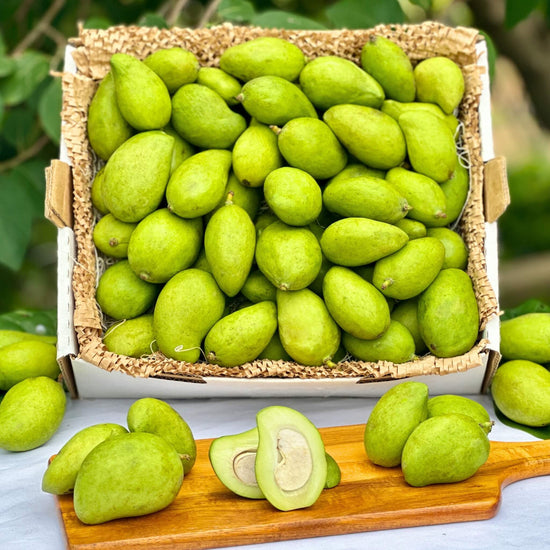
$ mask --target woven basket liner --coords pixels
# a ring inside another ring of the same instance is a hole
[[[226,24],[208,29],[179,29],[163,30],[140,27],[115,27],[105,30],[80,30],[78,37],[70,41],[75,48],[73,56],[77,65],[77,74],[62,73],[63,105],[62,112],[63,134],[73,172],[74,198],[74,227],[77,249],[73,280],[73,289],[75,301],[74,322],[79,348],[79,357],[107,371],[114,370],[141,377],[172,377],[201,382],[203,376],[246,378],[327,378],[360,377],[361,381],[460,372],[482,365],[488,342],[482,339],[467,354],[443,360],[430,355],[402,364],[384,362],[342,361],[335,367],[306,367],[292,362],[261,360],[230,368],[202,363],[193,364],[169,359],[159,352],[139,359],[117,355],[107,351],[101,341],[105,322],[95,300],[95,289],[98,278],[105,267],[93,244],[92,233],[96,218],[90,196],[91,181],[100,165],[89,145],[86,132],[87,110],[99,81],[108,72],[110,55],[117,52],[128,53],[142,59],[155,50],[178,46],[192,50],[204,66],[217,66],[220,55],[227,47],[260,36],[280,36],[298,45],[309,59],[323,55],[338,55],[358,63],[362,46],[372,35],[383,35],[399,44],[415,64],[419,60],[437,55],[447,56],[460,65],[465,77],[465,94],[459,110],[459,117],[463,124],[462,140],[470,170],[470,193],[458,227],[469,249],[468,272],[473,282],[480,312],[480,330],[484,329],[489,319],[498,313],[498,301],[488,279],[484,251],[485,230],[482,201],[483,185],[483,166],[479,131],[478,110],[481,87],[480,75],[482,68],[477,65],[476,42],[481,38],[476,30],[467,28],[451,28],[435,22],[429,22],[418,25],[383,25],[367,30],[307,31],[291,31],[234,26]]]

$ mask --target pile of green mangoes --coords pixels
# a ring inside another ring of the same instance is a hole
[[[428,58],[413,66],[400,45],[376,35],[362,46],[359,64],[333,54],[308,60],[297,45],[278,37],[262,37],[229,47],[220,54],[219,67],[201,66],[193,52],[177,47],[155,51],[143,60],[119,52],[110,57],[110,69],[91,100],[87,124],[89,141],[97,156],[106,162],[92,181],[91,200],[100,217],[92,230],[96,249],[109,259],[97,285],[96,300],[108,321],[117,320],[104,335],[105,348],[118,354],[139,357],[158,351],[171,358],[192,363],[202,360],[228,368],[259,359],[285,360],[313,366],[332,365],[346,357],[366,361],[407,362],[425,353],[448,358],[468,352],[479,336],[479,311],[471,280],[465,270],[469,252],[460,234],[451,228],[462,212],[469,189],[468,170],[459,163],[457,151],[458,121],[454,114],[465,92],[461,68],[447,57]]]

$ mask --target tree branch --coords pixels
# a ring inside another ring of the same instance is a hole
[[[204,27],[208,23],[210,19],[217,9],[222,0],[212,0],[207,6],[202,16],[197,25],[198,28]]]
[[[16,156],[9,159],[0,163],[0,173],[16,167],[37,154],[49,141],[48,136],[42,135],[32,146],[26,149]]]
[[[179,15],[187,5],[189,2],[189,0],[177,0],[171,8],[166,17],[166,21],[170,27],[174,26],[177,20]]]

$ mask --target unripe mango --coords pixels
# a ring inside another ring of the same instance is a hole
[[[195,55],[190,51],[180,47],[174,47],[172,48],[166,48],[155,51],[144,59],[144,64],[155,72],[162,80],[171,94],[175,93],[179,88],[185,84],[194,82],[198,76],[200,65]]]
[[[550,362],[550,313],[528,313],[508,320],[502,321],[500,327],[501,342],[500,343],[500,350],[504,358],[509,359],[521,359],[531,361],[537,363],[546,363]]]

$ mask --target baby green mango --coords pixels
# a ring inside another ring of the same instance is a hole
[[[409,437],[416,427],[426,420],[427,416],[428,386],[424,383],[413,381],[405,381],[397,384],[383,394],[376,403],[367,420],[364,433],[364,444],[367,455],[371,462],[378,465],[388,467],[398,466],[401,462],[403,449]]]
[[[108,256],[116,258],[126,258],[128,253],[128,244],[132,233],[138,224],[123,222],[114,217],[112,214],[108,213],[99,220],[94,227],[92,236],[94,243],[98,250]]]
[[[11,387],[0,402],[0,448],[10,451],[26,451],[39,447],[48,441],[58,429],[63,419],[66,405],[66,397],[62,385],[46,376],[39,376],[25,379]]]
[[[303,226],[308,225],[317,219],[321,211],[322,205],[322,192],[315,179],[308,173],[298,168],[290,167],[281,167],[271,172],[267,177],[264,183],[264,196],[267,204],[282,222],[294,226]]]
[[[340,329],[331,316],[324,302],[319,296],[308,288],[296,291],[277,291],[277,308],[279,335],[284,348],[294,361],[300,364],[316,366],[326,364],[330,364],[340,345]]]
[[[323,298],[330,313],[339,326],[345,331],[358,338],[367,340],[377,338],[385,332],[390,323],[390,313],[388,305],[383,295],[371,284],[350,269],[338,266],[332,266],[327,272],[323,281]]]
[[[354,104],[377,108],[381,105],[384,99],[384,91],[378,81],[353,62],[338,56],[320,56],[307,63],[300,74],[299,80],[302,90],[314,105],[319,109],[324,111],[335,105],[346,104]]]
[[[57,360],[56,346],[53,344],[32,339],[15,342],[0,348],[0,390],[4,391],[8,390],[16,384],[27,378],[41,376],[46,376],[56,380],[60,373],[60,369]]]
[[[0,348],[4,347],[13,343],[29,340],[39,341],[55,345],[57,341],[57,337],[48,335],[37,334],[30,332],[26,332],[22,330],[0,329]]]
[[[346,350],[359,360],[372,362],[387,361],[398,364],[410,361],[415,358],[415,345],[413,337],[406,327],[397,321],[391,320],[388,328],[382,335],[375,339],[366,340],[357,338],[349,333],[344,332],[342,339]]]
[[[443,120],[426,111],[420,110],[416,111],[408,111],[400,115],[398,122],[405,136],[408,158],[414,170],[431,178],[440,183],[449,179],[455,170],[458,162],[458,158],[453,134]]]
[[[101,190],[102,198],[108,211],[121,221],[129,223],[134,223],[139,221],[158,207],[163,198],[170,174],[174,142],[174,138],[161,131],[140,132],[130,138],[113,153],[106,164]]]
[[[355,162],[351,162],[344,167],[338,174],[328,180],[327,184],[333,183],[344,179],[348,179],[363,176],[369,176],[384,180],[385,175],[385,171],[368,167],[361,163]]]
[[[414,75],[416,85],[417,101],[434,103],[440,106],[446,114],[450,114],[457,108],[461,101],[464,93],[464,78],[460,67],[453,61],[446,57],[436,56],[422,61],[415,66]]]
[[[226,72],[245,82],[264,75],[275,75],[290,81],[294,81],[300,73],[306,62],[306,58],[300,48],[288,41],[277,37],[260,37],[226,48],[220,58],[220,68]]]
[[[464,167],[458,162],[455,171],[450,179],[441,183],[440,186],[445,196],[446,202],[447,223],[450,224],[456,221],[462,212],[468,196],[469,188],[469,173],[468,169]]]
[[[232,202],[244,209],[252,220],[254,220],[258,212],[263,198],[262,189],[248,186],[241,183],[232,170],[229,176],[222,199],[214,209],[206,216],[206,221],[219,209],[224,206],[230,193],[232,193]]]
[[[193,145],[207,149],[227,149],[231,148],[239,136],[247,127],[246,121],[243,116],[231,109],[220,95],[209,87],[193,83],[182,86],[174,95],[172,99],[172,124],[176,131],[187,141]]]
[[[120,425],[111,423],[102,423],[89,426],[79,431],[70,438],[50,462],[42,478],[42,490],[49,493],[59,495],[72,493],[78,472],[83,461],[90,451],[100,443],[111,437],[127,432],[126,428]]]
[[[225,306],[225,298],[215,281],[214,277],[210,273],[194,268],[190,268],[176,274],[163,287],[157,299],[154,311],[153,325],[158,346],[161,352],[171,358],[192,363],[198,359],[200,354],[200,346],[204,337],[210,329],[223,315]]]
[[[96,446],[84,459],[76,479],[73,499],[75,512],[80,521],[90,525],[103,523],[117,518],[141,516],[163,509],[174,500],[182,484],[184,475],[182,463],[174,447],[163,438],[155,434],[140,432],[131,432],[110,438]]]
[[[441,270],[433,282],[420,296],[418,304],[418,317],[421,334],[423,339],[432,353],[437,357],[451,357],[460,355],[470,350],[476,341],[479,330],[479,310],[471,279],[464,271],[454,268],[450,268]]]
[[[267,359],[275,361],[292,361],[292,359],[283,347],[278,330],[273,335],[270,341],[266,347],[262,350],[258,356],[258,359]]]
[[[328,183],[325,187],[323,193],[323,203],[327,209],[344,217],[364,217],[392,224],[405,217],[411,208],[406,200],[394,186],[382,179],[370,176],[360,176],[347,179],[339,179]]]
[[[328,260],[335,264],[351,267],[369,264],[402,248],[408,240],[407,234],[393,225],[367,218],[349,217],[334,222],[326,228],[321,238],[321,244],[322,250]]]
[[[116,53],[110,57],[110,64],[115,86],[118,106],[123,117],[133,128],[140,131],[161,129],[169,123],[172,112],[171,100],[168,89],[160,77],[142,61],[128,54]]]
[[[88,110],[87,131],[90,144],[95,153],[103,160],[107,160],[116,149],[132,136],[133,130],[123,116],[119,108],[115,88],[115,83],[111,72],[108,72],[101,81],[92,99]]]
[[[130,319],[145,313],[154,303],[159,291],[159,287],[139,278],[131,268],[128,260],[122,260],[108,267],[100,277],[96,291],[96,300],[103,313],[115,319]]]
[[[411,240],[427,236],[427,229],[425,225],[419,221],[408,218],[403,218],[396,221],[394,225],[404,231],[408,235],[410,240]]]
[[[258,267],[271,283],[281,290],[298,290],[306,288],[317,277],[322,261],[322,255],[319,243],[314,234],[307,228],[290,226],[280,221],[276,221],[264,229],[258,239],[256,249],[256,262]]]
[[[171,126],[165,126],[163,131],[174,138],[174,145],[172,157],[170,176],[176,169],[183,161],[191,156],[196,152],[194,147],[183,139]]]
[[[190,51],[180,47],[174,47],[172,48],[160,49],[146,57],[143,62],[148,67],[154,71],[162,80],[166,86],[170,94],[172,94],[185,84],[194,82],[198,76],[200,65],[195,55]]]
[[[256,234],[254,224],[245,210],[232,202],[230,197],[225,205],[215,212],[205,228],[204,245],[207,260],[212,270],[212,274],[221,290],[230,297],[235,296],[242,288],[249,274],[254,258],[256,242]]]
[[[398,44],[382,36],[372,36],[363,46],[361,52],[361,67],[380,83],[387,97],[396,100],[404,102],[411,102],[415,100],[416,87],[412,65],[406,53]]]
[[[370,167],[385,170],[401,164],[405,158],[406,152],[405,138],[398,123],[394,119],[377,109],[365,106],[349,105],[335,105],[324,112],[323,119],[348,151],[360,161]]]
[[[466,269],[468,258],[468,249],[462,237],[457,232],[445,227],[440,227],[436,228],[427,228],[427,236],[439,239],[444,246],[445,254],[442,269],[451,268]]]
[[[153,326],[153,314],[145,314],[132,319],[127,319],[112,325],[108,328],[103,337],[103,342],[108,351],[121,355],[139,358],[150,355],[158,349],[155,340]]]
[[[128,247],[128,260],[131,268],[142,280],[152,283],[163,283],[167,281],[178,272],[191,266],[195,261],[202,246],[203,226],[201,218],[183,219],[170,212],[166,207],[153,212],[141,220],[131,235]]]
[[[430,285],[441,269],[445,258],[445,248],[439,239],[432,237],[424,237],[409,241],[398,251],[377,261],[374,268],[373,279],[373,285],[386,296],[400,300],[405,300],[418,295]]]
[[[327,476],[325,484],[325,489],[329,489],[335,487],[340,483],[341,479],[341,470],[338,464],[334,458],[329,454],[325,452],[327,463]]]
[[[231,367],[239,365],[255,360],[269,343],[277,328],[277,309],[275,303],[270,301],[263,301],[238,310],[220,319],[210,330],[206,336],[204,344],[207,361],[225,367]]]
[[[386,173],[386,181],[393,185],[406,199],[408,203],[412,208],[407,214],[408,217],[422,223],[427,227],[432,227],[443,226],[447,224],[446,203],[445,195],[438,184],[432,179],[422,174],[399,167],[395,167]]]
[[[398,121],[401,114],[408,111],[428,111],[444,121],[454,135],[459,123],[458,119],[453,115],[446,115],[438,105],[432,103],[414,102],[404,102],[404,103],[390,99],[384,101],[381,107],[381,111],[387,114]]]
[[[472,418],[488,433],[491,431],[492,425],[489,413],[481,404],[465,396],[448,394],[434,396],[428,400],[428,417],[454,413],[466,415]]]
[[[500,351],[505,359],[522,359],[538,363],[546,363],[550,362],[550,313],[528,313],[501,322],[500,329]]]
[[[259,269],[258,269],[251,272],[248,276],[241,290],[241,292],[247,299],[253,303],[257,303],[263,301],[271,301],[275,302],[276,298],[276,288]]]
[[[226,72],[216,67],[201,67],[198,73],[197,79],[197,83],[206,86],[210,88],[220,95],[229,106],[233,106],[238,104],[238,102],[235,98],[241,92],[241,83],[235,78]]]
[[[258,121],[264,124],[282,126],[292,119],[300,117],[310,117],[317,118],[317,113],[311,102],[298,86],[281,77],[270,75],[255,78],[245,83],[237,99],[241,102],[245,110]]]
[[[516,359],[501,364],[498,368],[491,383],[491,394],[496,405],[503,414],[512,420],[523,425],[537,427],[550,425],[550,372],[540,364],[528,360]]]
[[[179,455],[184,469],[184,474],[188,474],[195,463],[197,451],[194,436],[188,424],[176,410],[165,401],[154,398],[142,398],[133,402],[127,412],[127,424],[130,432],[144,432],[154,434],[161,437],[173,446]]]
[[[195,154],[182,162],[170,178],[166,187],[166,197],[169,209],[175,214],[184,218],[197,218],[212,211],[224,197],[224,192],[228,181],[231,164],[231,152],[223,149],[210,149]]]
[[[408,329],[412,336],[415,344],[415,351],[416,355],[421,355],[427,351],[427,347],[421,337],[417,314],[418,304],[418,298],[417,297],[406,300],[400,301],[391,311],[390,315],[392,320],[396,320]]]
[[[277,144],[277,137],[274,133],[268,126],[261,124],[256,124],[248,127],[239,137],[235,143],[232,154],[233,170],[240,182],[249,187],[259,187],[263,184],[265,179],[270,172],[282,166],[283,160]]]
[[[308,117],[300,117],[289,121],[283,127],[278,134],[278,146],[283,156],[289,165],[303,170],[316,179],[325,179],[335,176],[344,168],[347,162],[347,156],[346,152],[328,125],[319,119]]]
[[[105,171],[105,164],[95,175],[92,181],[91,190],[91,201],[94,208],[96,208],[99,213],[104,215],[110,212],[104,202],[102,195],[102,189]]]
[[[489,457],[490,444],[486,434],[476,421],[470,417],[462,414],[447,414],[429,418],[420,424],[410,435],[403,449],[401,465],[405,480],[410,486],[421,487],[433,484],[460,482],[473,476]]]

